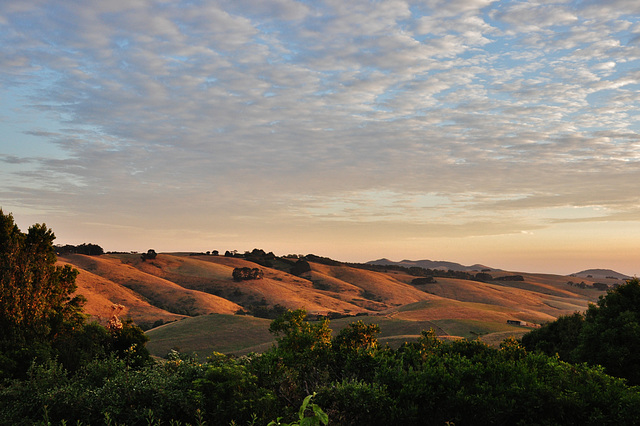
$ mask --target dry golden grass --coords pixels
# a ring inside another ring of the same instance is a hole
[[[378,311],[405,304],[430,299],[429,295],[404,282],[397,279],[392,275],[383,273],[352,268],[347,266],[331,266],[312,263],[312,273],[311,278],[329,287],[328,291],[334,293],[335,297],[344,298],[359,306],[372,310]]]
[[[446,319],[458,319],[505,323],[509,319],[513,319],[519,312],[519,310],[500,306],[480,303],[468,302],[463,302],[447,299],[441,299],[424,302],[420,302],[404,306],[394,311],[389,312],[394,318],[415,321],[424,321],[428,320],[432,321]]]
[[[491,283],[445,278],[437,278],[437,283],[421,285],[420,289],[440,298],[433,301],[404,306],[389,314],[408,320],[442,320],[446,319],[469,320],[499,324],[511,320],[521,320],[536,323],[552,321],[559,316],[586,310],[590,302],[596,301],[601,292],[590,289],[581,289],[567,285],[568,277],[537,274],[524,274],[525,281],[503,281]]]
[[[80,268],[79,291],[88,298],[87,311],[95,316],[109,317],[113,302],[127,306],[125,316],[131,316],[136,322],[149,324],[159,319],[165,322],[184,317],[180,314],[198,315],[213,313],[232,314],[241,309],[241,305],[279,305],[292,309],[305,308],[310,314],[325,314],[333,312],[344,314],[369,313],[369,320],[391,328],[383,337],[391,342],[418,336],[421,328],[431,324],[441,336],[487,339],[492,342],[510,333],[520,335],[528,330],[507,325],[507,320],[522,320],[535,323],[551,321],[559,316],[585,310],[590,302],[595,302],[602,292],[567,285],[567,281],[590,281],[576,278],[541,274],[523,274],[525,281],[497,281],[488,283],[448,278],[437,278],[437,283],[414,286],[409,284],[415,277],[397,271],[379,272],[358,269],[347,266],[333,266],[311,263],[312,271],[298,277],[282,271],[261,266],[243,259],[220,256],[191,256],[176,254],[159,254],[156,259],[142,261],[139,255],[121,255],[93,256],[72,255],[60,259]],[[236,267],[257,267],[264,271],[264,279],[233,282],[232,273]],[[191,342],[187,346],[205,345],[196,334],[202,332],[202,327],[189,328],[191,318],[173,330],[187,334],[179,339]],[[266,344],[262,329],[257,340],[247,339],[248,347],[259,348]],[[161,345],[163,350],[171,343],[165,340]],[[231,348],[222,342],[221,348]]]
[[[103,323],[111,317],[113,304],[120,304],[125,307],[119,315],[123,318],[131,318],[138,324],[151,324],[158,320],[168,322],[185,318],[185,316],[171,313],[165,310],[156,307],[143,300],[140,295],[128,288],[87,271],[83,270],[79,275],[76,281],[78,287],[76,293],[84,296],[87,300],[84,310],[91,318]]]
[[[448,299],[466,302],[481,303],[506,307],[534,315],[539,313],[537,321],[550,319],[575,312],[585,310],[589,301],[586,296],[577,294],[547,285],[541,285],[533,281],[521,282],[515,282],[514,286],[503,282],[497,284],[455,279],[439,278],[437,283],[419,286],[425,291]]]
[[[219,292],[225,294],[235,293],[234,298],[244,303],[265,303],[269,305],[279,304],[292,309],[303,307],[314,313],[326,313],[330,311],[342,311],[352,309],[351,305],[331,298],[317,292],[310,281],[276,270],[259,266],[243,259],[215,256],[191,256],[159,255],[156,259],[144,262],[136,261],[131,265],[149,274],[169,280],[183,287],[208,292]],[[265,272],[264,278],[260,280],[237,282],[233,281],[232,276],[233,269],[241,267],[259,268]]]
[[[217,296],[199,291],[187,289],[173,282],[142,271],[134,267],[136,261],[132,260],[130,264],[125,263],[129,259],[123,259],[116,256],[105,255],[97,257],[93,257],[82,255],[68,255],[60,259],[80,269],[80,276],[85,270],[134,291],[151,304],[170,312],[179,314],[186,313],[193,315],[213,313],[234,313],[241,307],[230,301]]]

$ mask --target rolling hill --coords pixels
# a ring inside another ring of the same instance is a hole
[[[121,316],[129,317],[146,329],[151,340],[148,345],[153,354],[163,356],[174,346],[183,351],[241,353],[264,350],[275,341],[267,331],[271,320],[250,315],[270,316],[280,309],[304,308],[312,315],[329,316],[335,332],[357,319],[378,323],[382,330],[381,341],[394,344],[417,338],[423,329],[432,328],[441,336],[451,338],[480,338],[493,344],[510,335],[521,336],[528,328],[506,323],[512,321],[540,324],[577,311],[583,311],[603,293],[602,287],[593,287],[594,280],[585,277],[580,285],[574,285],[575,277],[541,274],[528,274],[493,270],[478,280],[471,274],[456,276],[437,276],[430,280],[415,281],[415,271],[403,266],[392,268],[346,264],[310,256],[307,271],[294,275],[289,272],[297,259],[272,258],[268,260],[247,258],[173,253],[160,255],[144,262],[138,254],[110,254],[95,256],[73,254],[59,257],[59,262],[71,264],[79,270],[77,292],[89,299],[84,311],[103,323],[111,314],[111,306],[116,303],[126,306]],[[235,282],[232,277],[233,268],[258,268],[264,272],[263,279]],[[608,279],[611,286],[619,281]]]
[[[570,275],[573,276],[585,278],[604,279],[615,279],[622,280],[629,279],[632,277],[617,272],[610,269],[589,269],[575,273]]]

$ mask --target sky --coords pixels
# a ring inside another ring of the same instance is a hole
[[[636,0],[419,0],[57,0],[0,1],[0,206],[25,231],[33,223],[45,223],[56,233],[58,244],[95,243],[110,251],[242,251],[260,248],[278,255],[310,253],[356,263],[380,258],[446,260],[525,272],[572,273],[591,268],[609,268],[632,276],[640,272],[640,2]]]

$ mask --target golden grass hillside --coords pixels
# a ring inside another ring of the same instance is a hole
[[[233,257],[177,254],[160,254],[154,259],[143,260],[137,254],[110,254],[99,256],[69,255],[60,258],[60,262],[68,263],[79,269],[78,292],[89,299],[85,310],[95,317],[108,318],[113,302],[126,306],[123,315],[147,326],[181,320],[147,332],[152,339],[148,346],[159,356],[175,345],[186,351],[212,351],[243,353],[273,343],[273,338],[268,332],[269,320],[234,313],[249,311],[256,306],[268,309],[278,306],[292,309],[305,308],[310,314],[360,316],[333,321],[338,329],[357,319],[378,323],[382,329],[381,339],[392,344],[416,338],[424,328],[433,328],[440,336],[478,338],[495,343],[510,335],[519,336],[529,329],[508,324],[508,320],[542,323],[578,311],[583,311],[603,293],[591,287],[592,281],[584,280],[584,288],[567,284],[576,277],[536,274],[522,274],[523,281],[489,280],[485,282],[454,278],[437,278],[435,283],[415,285],[411,283],[415,277],[398,270],[372,271],[342,264],[309,263],[311,270],[298,276],[288,273],[287,269],[261,266],[246,259]],[[260,268],[264,273],[264,279],[235,282],[232,277],[233,268]],[[494,271],[495,278],[512,273]]]
[[[240,306],[224,298],[211,294],[183,287],[173,282],[145,272],[136,267],[136,256],[125,257],[110,255],[95,256],[77,255],[60,256],[60,262],[68,263],[79,269],[78,294],[89,293],[93,290],[84,284],[92,281],[91,276],[103,278],[102,284],[115,283],[110,290],[103,287],[102,295],[115,303],[123,287],[135,293],[139,299],[165,312],[159,316],[160,312],[156,311],[152,314],[154,321],[161,318],[168,313],[180,316],[189,316],[213,313],[236,313]],[[86,312],[92,315],[98,316],[99,312],[91,312],[91,303]],[[132,317],[143,314],[140,310],[134,310]]]
[[[136,292],[124,286],[84,270],[79,275],[76,281],[78,288],[77,293],[82,294],[87,300],[84,310],[100,322],[108,320],[113,313],[113,304],[119,304],[125,307],[118,315],[124,318],[131,318],[136,324],[150,325],[157,321],[170,322],[186,318],[186,316],[172,313],[152,305]]]

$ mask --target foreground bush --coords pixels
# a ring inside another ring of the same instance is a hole
[[[275,399],[269,390],[260,388],[255,385],[256,378],[247,371],[246,367],[236,361],[223,356],[216,356],[204,363],[175,355],[169,361],[139,368],[130,367],[124,360],[113,356],[106,360],[97,361],[86,366],[72,375],[68,374],[60,364],[51,362],[46,365],[36,365],[32,367],[26,380],[15,380],[1,388],[0,395],[0,424],[31,425],[45,419],[57,424],[63,421],[90,424],[103,424],[106,417],[116,424],[137,425],[147,425],[150,418],[164,424],[174,420],[194,424],[205,422],[210,425],[225,424],[235,421],[242,425],[253,418],[265,425],[275,410]]]
[[[278,417],[281,424],[299,421],[299,406],[308,394],[318,393],[314,401],[336,425],[442,425],[448,422],[458,425],[518,425],[545,424],[578,425],[637,424],[640,417],[640,394],[623,380],[606,375],[601,367],[590,367],[585,364],[573,365],[539,353],[528,353],[514,341],[506,341],[501,349],[493,349],[479,342],[442,343],[426,331],[420,340],[396,349],[368,347],[354,348],[349,345],[328,345],[283,350],[277,346],[264,354],[236,359],[217,354],[202,362],[174,353],[164,362],[137,366],[115,356],[89,363],[72,374],[54,361],[31,367],[27,378],[5,382],[0,389],[0,424],[31,425],[46,420],[52,424],[68,423],[145,425],[170,423],[221,425],[264,425]],[[318,333],[320,329],[312,327],[309,332]]]

